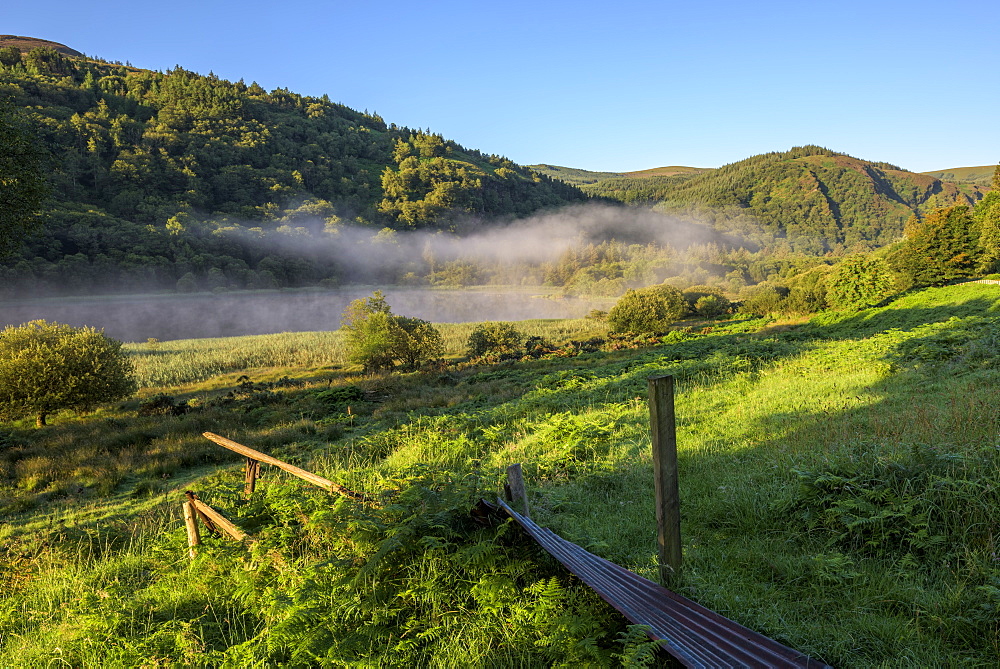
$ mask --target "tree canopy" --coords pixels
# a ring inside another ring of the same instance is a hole
[[[38,145],[36,136],[20,113],[8,102],[0,102],[0,193],[0,257],[10,253],[18,247],[26,234],[38,224],[39,220],[36,215],[48,191],[44,168],[44,154]],[[0,54],[0,63],[4,55]]]
[[[907,238],[890,258],[897,271],[906,277],[912,285],[923,286],[945,283],[955,279],[971,276],[975,273],[980,249],[973,218],[969,206],[960,204],[933,211],[924,218],[913,217],[907,224]]]
[[[348,279],[351,269],[313,253],[300,253],[304,240],[325,241],[346,223],[369,228],[452,230],[468,217],[472,226],[480,216],[518,216],[550,207],[589,199],[579,190],[502,158],[463,147],[437,134],[388,124],[375,113],[359,112],[324,97],[303,96],[282,88],[266,91],[256,83],[234,82],[177,68],[159,73],[92,59],[70,57],[47,47],[24,53],[0,52],[0,91],[37,131],[36,146],[52,155],[50,174],[53,198],[43,212],[44,228],[28,238],[26,246],[0,267],[0,284],[80,286],[90,292],[114,285],[142,283],[146,289],[175,288],[179,279],[191,275],[184,285],[198,289],[291,287]],[[276,237],[262,253],[261,238]]]
[[[38,426],[45,426],[47,415],[65,409],[90,410],[100,404],[125,398],[134,393],[137,387],[132,363],[122,350],[121,343],[90,327],[78,327],[36,320],[20,326],[9,326],[0,332],[0,418],[10,420],[34,415]]]
[[[399,364],[406,369],[415,369],[422,364],[438,359],[443,355],[444,347],[440,332],[428,322],[417,318],[393,315],[381,291],[375,291],[372,296],[355,300],[348,305],[342,319],[348,347],[348,358],[351,362],[362,365],[366,373],[391,370]]]

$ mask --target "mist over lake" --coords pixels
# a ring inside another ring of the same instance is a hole
[[[150,338],[165,340],[233,336],[286,332],[334,330],[339,328],[342,313],[350,301],[371,295],[373,287],[350,287],[334,290],[235,292],[214,294],[81,297],[0,302],[0,326],[15,325],[36,319],[103,328],[107,335],[123,341],[144,341]],[[581,318],[594,308],[608,309],[614,300],[597,301],[572,298],[561,298],[523,290],[444,290],[388,288],[382,290],[395,314],[416,317],[433,322],[508,321],[543,318]]]

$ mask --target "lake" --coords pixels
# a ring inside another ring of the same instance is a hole
[[[341,315],[350,301],[371,295],[373,287],[348,287],[334,290],[302,290],[235,292],[218,294],[113,296],[38,299],[34,301],[9,301],[0,303],[0,326],[15,325],[40,318],[76,326],[86,325],[104,329],[107,335],[123,341],[145,341],[150,338],[164,340],[231,336],[299,331],[321,331],[339,329]],[[592,308],[608,310],[615,301],[555,297],[542,294],[545,289],[525,290],[436,290],[413,288],[384,288],[383,292],[394,314],[415,317],[434,322],[512,321],[543,318],[572,318],[585,316]]]

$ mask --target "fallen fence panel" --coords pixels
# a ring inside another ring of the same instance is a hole
[[[271,456],[210,432],[204,432],[204,437],[223,447],[257,461],[273,465],[295,476],[329,491],[334,492],[359,501],[369,502],[370,501],[365,495],[351,490],[334,482],[280,460]]]
[[[650,637],[663,642],[665,649],[686,667],[721,669],[748,667],[830,669],[827,665],[749,629],[620,566],[585,550],[516,512],[499,499],[501,507],[534,539],[570,571],[634,624],[648,625]]]
[[[247,535],[217,511],[200,500],[194,499],[192,502],[198,511],[208,516],[219,529],[236,541],[242,541]]]

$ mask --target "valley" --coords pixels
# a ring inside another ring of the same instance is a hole
[[[479,501],[501,497],[508,465],[522,463],[534,520],[582,548],[655,581],[658,572],[646,378],[667,373],[675,378],[684,567],[671,586],[681,595],[831,666],[992,666],[1000,653],[1000,390],[1000,168],[971,166],[919,172],[809,144],[754,155],[716,168],[670,166],[625,172],[524,164],[319,97],[175,67],[161,72],[85,55],[64,44],[6,34],[0,37],[0,137],[11,149],[0,163],[0,391],[0,666],[666,667],[661,649],[512,525],[472,514]],[[252,496],[244,493],[244,460],[204,438],[217,433],[362,493],[344,498],[267,469]],[[191,557],[182,507],[190,490],[249,536],[234,542],[207,533]]]

